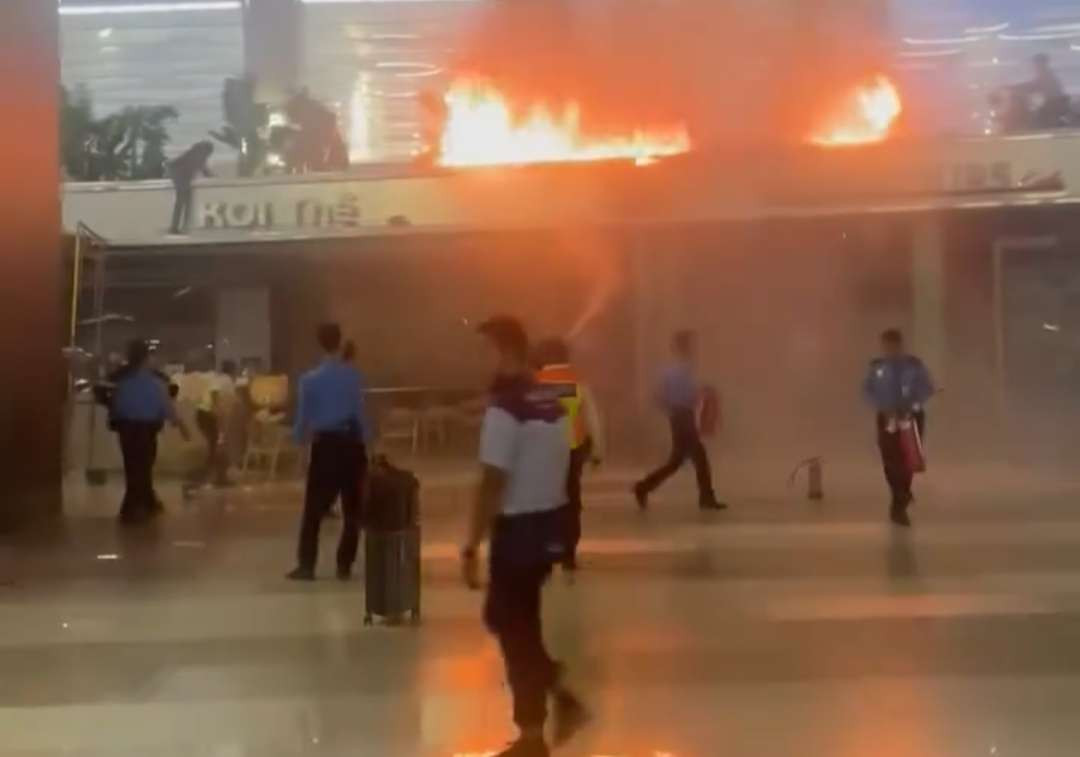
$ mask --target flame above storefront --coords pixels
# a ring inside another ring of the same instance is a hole
[[[838,100],[820,121],[809,140],[813,144],[825,147],[835,147],[871,144],[887,140],[903,110],[903,104],[899,90],[889,78],[883,75],[877,75],[853,87]]]
[[[691,149],[691,141],[686,124],[652,126],[633,125],[623,129],[590,130],[586,125],[584,109],[578,101],[570,99],[560,102],[537,100],[523,102],[509,97],[490,81],[480,78],[462,78],[453,83],[445,94],[446,114],[439,147],[439,162],[446,166],[478,166],[614,160],[631,160],[640,165],[649,163],[659,158],[684,153]]]

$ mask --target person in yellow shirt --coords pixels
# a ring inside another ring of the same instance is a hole
[[[582,494],[582,478],[585,465],[590,462],[597,467],[603,459],[604,438],[598,406],[591,390],[572,364],[569,346],[564,339],[552,338],[537,344],[533,361],[538,367],[536,377],[537,383],[554,389],[567,414],[570,437],[571,453],[567,484],[567,495],[569,515],[568,553],[563,565],[566,570],[577,570],[577,549],[581,538]]]

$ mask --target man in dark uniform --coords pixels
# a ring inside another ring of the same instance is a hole
[[[885,474],[891,493],[890,517],[893,523],[902,526],[910,526],[908,509],[913,500],[912,487],[914,473],[905,459],[901,441],[900,423],[907,420],[914,421],[921,437],[925,431],[925,404],[934,393],[934,386],[928,370],[920,359],[906,352],[902,333],[896,329],[889,329],[881,335],[882,356],[871,361],[863,386],[863,395],[876,411],[877,438]]]
[[[298,545],[297,566],[287,577],[293,580],[313,581],[317,561],[319,529],[335,500],[340,496],[343,521],[337,556],[337,577],[348,581],[357,555],[361,515],[360,491],[366,467],[366,436],[370,431],[364,412],[364,383],[360,373],[354,366],[341,359],[342,334],[338,324],[323,324],[318,329],[317,338],[325,356],[320,366],[305,374],[299,382],[299,394],[294,433],[297,442],[312,441],[303,514]]]
[[[561,669],[545,650],[541,624],[541,592],[554,564],[566,556],[566,487],[570,450],[565,415],[556,391],[537,384],[528,363],[528,339],[519,321],[504,317],[490,320],[479,328],[493,347],[497,360],[496,374],[482,428],[480,448],[481,479],[462,556],[465,582],[472,588],[479,588],[478,550],[491,530],[490,577],[484,612],[486,624],[500,644],[513,697],[514,719],[522,735],[500,757],[548,757],[549,751],[544,735],[548,698],[553,699],[555,722],[554,742],[557,746],[568,740],[588,719],[583,705],[561,684]]]
[[[703,390],[696,376],[697,347],[696,336],[693,331],[680,331],[675,334],[672,341],[673,360],[661,377],[658,393],[658,400],[670,423],[672,448],[668,461],[635,485],[633,491],[640,509],[646,510],[649,496],[690,459],[695,469],[699,496],[699,507],[703,510],[724,510],[728,505],[717,500],[714,493],[711,467],[706,449],[701,439],[697,421],[697,408],[703,397]]]
[[[142,522],[161,511],[161,505],[154,490],[153,471],[157,453],[157,437],[167,420],[177,426],[185,439],[189,438],[188,430],[176,415],[166,380],[149,366],[150,351],[144,340],[134,340],[129,345],[126,365],[109,377],[114,387],[110,404],[110,425],[118,434],[123,460],[125,476],[125,493],[119,517],[121,523],[134,524]]]
[[[175,201],[170,233],[176,235],[186,233],[189,224],[191,207],[193,200],[193,185],[196,175],[213,176],[208,167],[208,162],[214,151],[214,144],[209,141],[200,141],[168,164],[168,172],[175,188]]]

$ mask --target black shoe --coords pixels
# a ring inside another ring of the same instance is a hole
[[[704,511],[720,511],[728,509],[728,504],[711,497],[700,500],[699,504],[699,508]]]
[[[576,696],[564,689],[558,689],[553,694],[553,716],[554,724],[553,741],[555,748],[564,745],[575,735],[591,720],[591,716],[586,708]]]
[[[633,488],[633,493],[639,510],[644,511],[648,509],[648,492],[642,484],[638,483]]]
[[[314,569],[302,567],[298,567],[286,575],[286,579],[294,581],[315,581]]]
[[[912,525],[906,509],[894,507],[891,511],[890,519],[893,524],[903,527],[909,527]]]
[[[550,750],[542,739],[538,738],[521,738],[503,751],[498,753],[495,757],[550,757]]]
[[[336,572],[336,576],[338,580],[343,582],[351,580],[352,576],[352,568],[347,566],[339,566]]]

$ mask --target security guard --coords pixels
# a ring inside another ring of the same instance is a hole
[[[899,422],[910,419],[914,421],[921,436],[925,430],[925,404],[935,392],[933,382],[927,369],[920,359],[906,352],[902,333],[896,329],[889,329],[881,335],[882,356],[871,361],[863,386],[863,395],[876,411],[877,438],[886,479],[892,494],[890,516],[893,524],[910,527],[908,509],[914,498],[912,494],[913,472],[905,459],[900,437]]]
[[[565,569],[572,571],[577,569],[577,551],[581,536],[582,496],[582,475],[587,461],[598,467],[602,460],[604,445],[602,426],[597,404],[590,389],[581,379],[571,362],[570,349],[565,340],[554,338],[539,343],[535,353],[535,362],[540,366],[535,377],[538,383],[555,389],[567,415],[571,450],[567,485],[568,513],[568,553],[563,564]]]
[[[123,460],[125,476],[125,493],[119,517],[123,524],[140,523],[159,513],[162,507],[154,490],[153,471],[157,453],[157,436],[168,420],[178,427],[185,440],[189,438],[188,429],[178,418],[171,400],[167,383],[149,364],[150,351],[144,340],[134,340],[128,345],[127,364],[109,377],[114,386],[110,406],[110,426],[118,434]]]
[[[690,459],[695,469],[699,496],[699,507],[704,511],[727,510],[727,505],[716,498],[713,487],[711,465],[698,427],[697,410],[705,392],[697,378],[697,337],[694,332],[685,330],[675,333],[672,342],[673,361],[663,373],[657,393],[661,407],[668,417],[671,431],[672,447],[668,461],[636,484],[632,489],[640,510],[647,509],[650,494],[673,475]]]
[[[361,514],[360,492],[366,468],[366,441],[370,430],[364,407],[364,382],[359,371],[341,358],[342,334],[338,324],[330,323],[319,326],[316,337],[325,355],[321,365],[300,378],[294,438],[301,443],[311,440],[311,451],[302,521],[299,538],[297,567],[286,576],[291,580],[314,581],[320,525],[340,495],[343,521],[337,556],[337,578],[348,581],[357,555]]]

